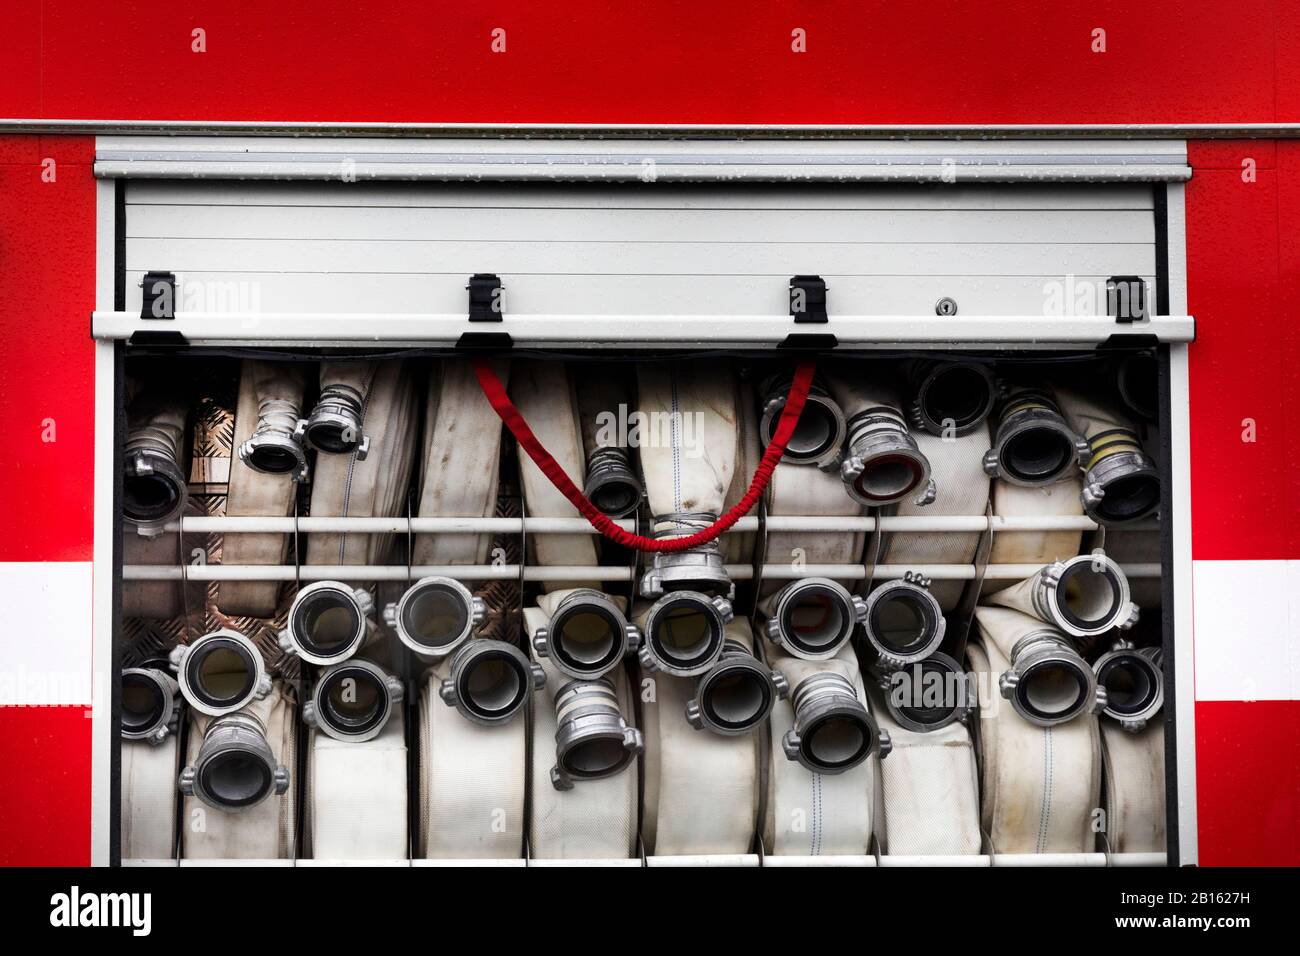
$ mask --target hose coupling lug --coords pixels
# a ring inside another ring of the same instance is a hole
[[[531,640],[531,645],[535,653],[540,657],[549,657],[549,633],[547,628],[543,626],[536,629],[533,634]]]
[[[878,756],[881,760],[887,758],[892,751],[892,740],[888,730],[880,729],[878,737]]]
[[[303,703],[301,707],[301,717],[304,724],[310,727],[315,728],[319,726],[317,713],[315,705],[313,701],[309,700]]]
[[[778,699],[788,699],[790,694],[790,682],[783,672],[773,668],[771,672],[771,680],[777,694]]]
[[[931,504],[936,500],[937,494],[937,488],[936,483],[932,477],[927,482],[923,491],[913,502],[918,506],[927,506]]]

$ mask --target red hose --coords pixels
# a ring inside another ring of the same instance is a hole
[[[666,539],[646,538],[624,530],[592,504],[541,444],[509,397],[505,388],[487,359],[474,359],[474,368],[478,382],[486,398],[518,443],[548,479],[598,532],[621,545],[644,552],[679,552],[703,545],[715,539],[751,510],[761,497],[796,427],[814,377],[816,363],[808,359],[799,363],[772,441],[767,447],[746,493],[736,505],[709,527],[685,537]]]

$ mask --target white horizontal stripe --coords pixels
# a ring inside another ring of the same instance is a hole
[[[1300,560],[1245,561],[1193,561],[1193,574],[1196,699],[1202,701],[1300,700],[1300,608]]]
[[[90,562],[0,562],[0,606],[5,607],[7,616],[5,636],[0,642],[0,705],[88,705],[91,701],[92,650],[91,627],[92,566]]]

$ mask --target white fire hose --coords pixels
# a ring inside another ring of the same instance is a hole
[[[402,713],[398,708],[374,738],[359,741],[341,740],[319,730],[312,733],[304,797],[307,844],[303,851],[320,860],[401,860],[407,858],[407,751]]]
[[[146,662],[142,667],[124,669],[121,680],[121,854],[124,859],[169,859],[175,856],[177,778],[180,768],[177,730],[179,715],[179,688],[163,662]]]
[[[967,648],[972,671],[980,677],[983,688],[978,727],[982,780],[982,826],[989,837],[994,853],[1080,853],[1094,851],[1096,810],[1099,806],[1102,771],[1100,735],[1096,718],[1087,714],[1062,724],[1043,728],[1029,722],[987,687],[995,687],[999,675],[1007,669],[1009,663],[995,642],[972,642]],[[983,609],[1015,614],[1002,609]]]
[[[637,443],[655,535],[666,538],[683,537],[708,526],[718,519],[736,471],[738,447],[736,384],[730,369],[720,362],[689,361],[638,365],[638,406],[642,427]],[[689,589],[727,595],[732,587],[724,568],[720,547],[716,541],[697,549],[674,554],[656,553],[640,587],[643,596],[653,599],[673,589]]]
[[[515,362],[511,370],[510,395],[542,445],[548,450],[565,473],[576,479],[585,473],[585,458],[573,388],[564,362],[533,360]],[[543,566],[591,566],[599,563],[594,535],[567,534],[540,534],[527,537],[532,560]],[[577,510],[550,481],[527,455],[520,454],[521,481],[527,512],[530,517],[577,518]],[[598,582],[573,582],[581,586],[598,587]]]
[[[292,514],[299,483],[307,477],[307,461],[299,427],[308,364],[246,360],[242,363],[225,515],[230,516],[284,517]],[[278,565],[286,560],[291,536],[280,534],[231,534],[223,537],[222,562],[233,565]],[[273,617],[279,594],[279,582],[226,581],[219,584],[218,605],[226,615]]]
[[[767,805],[764,826],[764,844],[767,854],[778,856],[866,855],[870,852],[876,765],[875,754],[838,773],[818,773],[786,755],[785,745],[788,735],[796,729],[796,701],[778,700],[772,711]],[[804,661],[781,654],[768,644],[768,663],[785,674],[794,692],[812,676],[831,674],[848,683],[865,714],[868,704],[856,657],[850,647],[844,647],[835,659],[819,662]],[[841,733],[831,733],[826,740],[826,756],[833,761],[854,758],[866,743],[871,730],[861,723],[836,722]],[[878,740],[870,748],[878,749]]]
[[[311,507],[312,515],[378,517],[404,515],[418,420],[416,393],[411,369],[402,360],[342,365],[349,374],[335,373],[337,405],[329,405],[329,416],[322,416],[320,403],[313,414],[319,425],[314,433],[310,419],[306,434],[318,449],[312,486]],[[384,563],[393,535],[324,532],[308,535],[305,564],[339,565]],[[322,394],[326,389],[326,374],[337,366],[327,363],[322,366]],[[368,387],[359,399],[351,393],[368,381]]]
[[[640,478],[636,450],[629,445],[634,390],[631,383],[635,366],[618,363],[586,363],[581,366],[581,388],[574,388],[586,465],[585,473],[572,475],[576,483],[581,474],[584,494],[599,509],[611,518],[622,518],[634,513],[644,498],[644,486]],[[544,440],[543,444],[555,455],[555,449]]]
[[[728,512],[738,504],[745,494],[762,457],[764,449],[760,442],[754,391],[751,383],[738,379],[736,405],[737,455],[735,471],[723,503],[723,513]],[[722,536],[721,547],[726,564],[752,563],[757,535],[753,532],[733,532]]]
[[[964,434],[943,438],[921,431],[912,433],[918,447],[929,462],[936,487],[936,497],[930,505],[920,506],[908,499],[898,502],[895,513],[900,516],[984,516],[990,497],[990,480],[983,467],[983,457],[990,444],[986,425],[978,424]],[[904,567],[934,564],[971,564],[974,560],[980,544],[980,533],[936,533],[896,532],[888,535],[879,561]],[[944,612],[951,612],[961,600],[965,581],[934,581],[929,588]]]
[[[749,851],[755,834],[759,778],[759,758],[763,737],[758,734],[728,735],[697,731],[687,719],[687,704],[697,692],[694,680],[642,671],[642,703],[645,739],[642,833],[647,853],[660,856],[741,854]],[[733,621],[728,627],[728,636],[748,649],[752,646],[747,621]]]
[[[1066,633],[1022,612],[1008,608],[981,606],[975,611],[975,620],[988,654],[1008,663],[1000,672],[998,692],[1024,721],[1043,727],[1058,726],[1100,713],[1107,705],[1107,692]]]
[[[994,515],[1001,517],[1018,517],[1079,516],[1083,514],[1079,479],[1074,477],[1048,485],[1026,487],[999,480],[992,481],[992,503]],[[1077,556],[1080,550],[1082,530],[1066,531],[1028,531],[998,532],[994,534],[989,560],[989,564],[1018,564],[1043,565]],[[1010,585],[1015,582],[984,581],[983,592],[985,596]]]
[[[930,732],[917,732],[897,724],[883,700],[887,692],[874,685],[868,686],[878,724],[890,735],[891,750],[887,759],[879,762],[877,783],[876,832],[882,853],[907,856],[979,854],[981,846],[978,765],[967,723],[958,720]]]
[[[1131,602],[1128,579],[1118,564],[1102,552],[1051,562],[1029,578],[989,596],[988,603],[1018,610],[1077,638],[1093,638],[1115,629],[1129,630],[1136,622],[1139,614],[1137,606]]]
[[[1000,400],[992,418],[992,444],[985,457],[985,469],[990,475],[1008,483],[1031,487],[1048,485],[1074,475],[1087,458],[1089,450],[1086,440],[1071,428],[1052,389],[1042,386],[1012,385]]]
[[[180,616],[184,609],[181,590],[183,583],[174,581],[141,581],[133,581],[131,586],[122,589],[122,616],[128,618],[146,618],[164,620]],[[182,559],[182,550],[175,534],[165,534],[153,537],[146,537],[129,530],[123,534],[123,565],[147,565],[176,566]],[[239,536],[231,535],[227,541]]]
[[[849,494],[865,505],[876,506],[911,500],[923,506],[933,500],[936,490],[931,474],[931,466],[910,431],[899,392],[883,371],[881,363],[858,362],[833,369],[825,375],[828,386],[847,420],[847,434],[840,475]]]
[[[127,409],[127,432],[124,445],[123,508],[126,527],[146,537],[162,535],[165,523],[180,516],[187,503],[188,456],[186,446],[187,401],[181,389],[167,385],[139,385]]]
[[[638,824],[638,763],[630,754],[625,739],[615,739],[618,728],[610,726],[612,713],[596,717],[593,721],[601,739],[591,738],[594,744],[586,766],[593,768],[621,764],[621,769],[610,775],[575,781],[571,789],[557,789],[551,778],[557,763],[557,732],[556,695],[570,684],[544,657],[538,660],[546,674],[546,686],[532,696],[529,782],[531,811],[528,830],[531,857],[541,859],[626,859],[636,856]],[[634,711],[631,687],[622,668],[616,668],[604,679],[612,682],[616,711],[630,731]],[[538,608],[524,608],[525,626],[530,633],[547,624],[547,614]]]
[[[1082,496],[1086,512],[1100,523],[1108,526],[1120,525],[1148,517],[1159,508],[1161,497],[1161,482],[1155,462],[1147,452],[1132,422],[1100,400],[1071,389],[1057,388],[1056,393],[1063,412],[1072,429],[1086,440],[1088,448]]]
[[[193,789],[184,797],[181,821],[183,856],[188,859],[278,859],[292,857],[295,822],[294,791],[286,775],[295,764],[296,724],[292,689],[277,681],[270,694],[232,714],[216,717],[194,713],[190,728],[186,771],[182,772],[182,792]],[[226,726],[233,718],[243,720],[243,726]],[[220,809],[208,801],[224,802],[231,809]]]
[[[421,487],[418,515],[422,517],[491,517],[496,510],[502,434],[501,422],[479,388],[470,361],[449,360],[433,366],[421,459]],[[485,534],[425,534],[415,536],[414,565],[487,564],[493,535]],[[508,380],[509,364],[502,362],[495,367],[503,382]]]
[[[1165,729],[1161,721],[1150,722],[1140,734],[1128,733],[1109,721],[1103,721],[1101,727],[1106,778],[1106,830],[1111,852],[1163,852],[1166,848],[1166,825],[1164,743]]]

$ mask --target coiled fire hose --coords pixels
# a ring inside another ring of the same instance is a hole
[[[121,854],[123,859],[169,859],[175,856],[176,819],[175,800],[177,779],[180,768],[177,726],[179,718],[179,688],[163,662],[146,662],[140,667],[124,669],[121,679]]]
[[[879,762],[877,783],[876,832],[882,853],[905,856],[922,855],[978,855],[981,847],[978,766],[970,733],[966,723],[957,720],[937,729],[921,732],[901,726],[884,703],[889,690],[868,684],[875,719],[890,736],[891,749],[888,759]]]
[[[759,778],[758,762],[761,734],[726,735],[697,731],[687,719],[687,704],[696,692],[696,681],[643,670],[641,680],[645,738],[642,834],[647,854],[663,856],[683,855],[740,854],[749,852],[755,832]],[[749,654],[748,622],[732,621],[726,633]],[[751,709],[762,709],[756,701]]]
[[[1102,721],[1101,728],[1106,779],[1106,835],[1113,853],[1142,852],[1163,852],[1166,848],[1166,824],[1164,746],[1165,727],[1158,721],[1150,722],[1139,734],[1128,733],[1110,721]]]
[[[1100,798],[1102,767],[1098,721],[1089,713],[1063,724],[1045,727],[1028,722],[993,691],[981,691],[981,712],[974,726],[978,732],[982,780],[982,825],[996,853],[1077,853],[1094,851],[1094,813]],[[972,670],[986,688],[995,687],[999,676],[1010,666],[996,643],[973,641],[967,648]],[[982,609],[1014,614],[1004,609]]]
[[[361,363],[346,380],[355,384],[363,371],[369,372],[369,386],[362,396],[332,409],[324,419],[313,413],[321,423],[315,440],[324,452],[317,455],[311,495],[311,515],[322,516],[394,517],[406,513],[406,494],[414,461],[415,434],[418,422],[416,389],[412,371],[404,361]],[[330,565],[383,564],[392,543],[393,535],[324,532],[308,535],[305,563]],[[327,368],[322,366],[323,392]],[[313,435],[309,419],[308,436]],[[346,407],[346,415],[337,410]]]
[[[510,393],[519,411],[529,422],[536,435],[566,473],[584,474],[584,454],[573,390],[565,363],[557,361],[515,361],[511,371]],[[525,537],[533,562],[546,566],[593,566],[599,564],[595,540],[592,536],[569,534],[536,534]],[[521,482],[527,513],[531,517],[570,518],[579,516],[577,510],[546,477],[531,459],[520,457]],[[564,586],[598,587],[600,582],[566,582]],[[547,582],[542,587],[548,591],[558,585]]]
[[[862,759],[836,773],[815,772],[786,754],[786,739],[796,729],[798,700],[777,700],[772,712],[768,788],[763,842],[768,854],[782,856],[864,855],[870,852],[877,759]],[[831,675],[847,683],[862,708],[857,721],[839,725],[845,733],[833,733],[826,739],[826,758],[843,764],[842,758],[856,759],[872,728],[860,715],[867,713],[866,694],[854,652],[847,646],[831,661],[809,662],[782,655],[768,644],[770,664],[787,676],[793,693],[812,676]]]
[[[816,366],[811,362],[801,362],[797,367],[791,391],[772,442],[766,450],[747,491],[732,509],[708,527],[685,536],[667,539],[646,538],[622,530],[589,501],[544,448],[509,398],[496,370],[486,360],[477,360],[474,365],[480,386],[492,407],[518,441],[519,446],[597,531],[619,544],[641,551],[675,553],[698,547],[714,540],[757,504],[795,428],[813,378]],[[727,469],[724,492],[729,485],[731,469]]]
[[[624,669],[616,668],[601,680],[613,693],[606,699],[601,692],[586,726],[566,725],[562,740],[556,734],[562,729],[557,716],[557,697],[574,683],[555,670],[545,658],[536,659],[546,673],[546,686],[534,694],[531,701],[530,792],[529,846],[533,859],[626,859],[635,856],[637,844],[638,767],[634,752],[643,743],[631,726],[634,710],[631,690]],[[589,774],[566,789],[557,789],[553,776],[563,747],[572,769]],[[547,624],[547,613],[538,608],[524,608],[526,630],[533,632]],[[517,770],[521,785],[523,773]]]
[[[235,429],[225,515],[280,517],[292,515],[299,482],[307,477],[307,460],[299,427],[308,364],[246,360],[242,363],[235,418]],[[281,586],[275,581],[222,581],[218,586],[218,605],[226,615],[268,617],[274,616]],[[286,560],[292,536],[281,534],[228,534],[222,538],[222,562],[233,565],[280,565]]]
[[[186,768],[193,783],[186,785],[186,772],[182,771],[182,856],[188,859],[280,859],[292,857],[295,822],[295,796],[286,774],[295,764],[296,734],[293,691],[290,687],[277,681],[268,695],[231,714],[216,717],[192,712]]]

